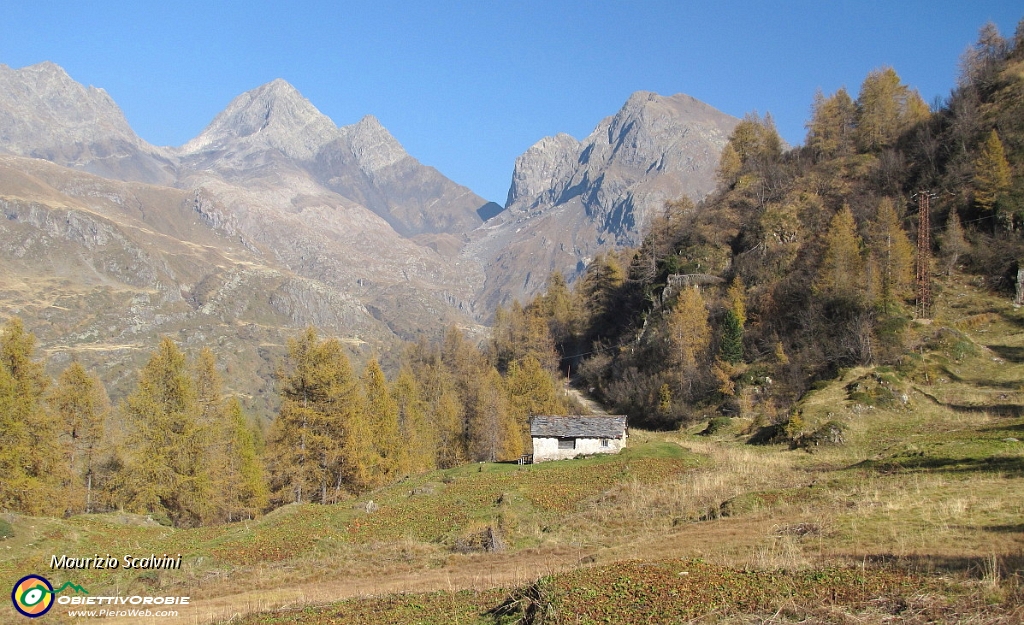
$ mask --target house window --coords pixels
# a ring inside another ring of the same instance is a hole
[[[602,440],[601,438],[601,448],[605,448],[609,447],[609,441],[607,438],[603,438]]]
[[[576,439],[572,438],[566,439],[558,439],[558,449],[562,450],[563,449],[571,450],[575,449]]]

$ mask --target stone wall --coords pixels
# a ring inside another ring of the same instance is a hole
[[[583,438],[575,438],[575,449],[559,449],[558,444],[559,438],[552,438],[533,437],[533,451],[535,463],[551,460],[557,460],[573,458],[578,456],[605,453],[618,453],[625,446],[625,438],[613,439]],[[601,440],[608,440],[608,447],[602,447]]]

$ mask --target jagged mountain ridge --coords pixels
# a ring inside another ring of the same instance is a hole
[[[278,79],[236,97],[201,133],[178,150],[183,172],[214,171],[229,180],[246,179],[276,153],[309,173],[318,184],[378,214],[400,234],[407,237],[423,234],[468,232],[482,222],[476,211],[487,201],[412,158],[374,116],[368,115],[354,125],[338,127],[284,80]]]
[[[16,70],[0,64],[0,152],[39,158],[113,179],[179,186],[182,178],[199,171],[215,171],[227,178],[248,176],[254,169],[274,160],[274,153],[310,172],[319,184],[377,213],[403,235],[467,232],[483,222],[477,211],[489,202],[408,155],[396,139],[372,115],[351,126],[337,126],[285,81],[278,79],[236,97],[200,135],[179,148],[154,147],[137,136],[114,101],[101,89],[80,85],[56,64],[46,62]]]
[[[49,61],[17,70],[0,64],[0,152],[42,159],[110,178],[171,185],[176,177],[174,156],[171,150],[150,145],[135,134],[117,105],[104,90],[78,84],[60,67]]]
[[[56,65],[46,64],[18,70],[2,69],[8,96],[0,99],[0,196],[0,316],[21,315],[58,366],[73,356],[101,370],[116,395],[132,382],[123,372],[136,370],[161,334],[189,345],[215,345],[233,374],[232,387],[265,417],[272,413],[274,370],[281,362],[284,338],[311,324],[367,353],[388,353],[396,339],[435,333],[452,323],[473,330],[472,297],[479,273],[404,235],[347,188],[382,197],[379,207],[404,209],[409,231],[465,230],[482,221],[474,211],[486,202],[410,157],[374,118],[340,129],[282,80],[244,94],[199,137],[182,148],[156,148],[137,138],[112,100],[98,89],[81,87]],[[140,175],[155,161],[159,176]],[[323,180],[327,174],[354,182]],[[410,199],[407,204],[394,204],[394,197]]]
[[[565,133],[541,139],[517,159],[504,212],[486,223],[467,251],[484,262],[487,281],[479,299],[486,310],[539,292],[551,270],[560,271],[572,281],[596,254],[615,246],[635,246],[640,243],[644,228],[667,201],[686,196],[697,201],[714,189],[717,158],[739,120],[684,94],[665,97],[649,92],[635,92],[617,114],[602,120],[590,135],[580,142]]]
[[[0,283],[0,311],[22,315],[50,351],[100,354],[123,369],[159,334],[170,334],[187,343],[247,345],[236,366],[250,375],[239,391],[252,396],[269,392],[270,352],[249,345],[254,340],[280,347],[284,336],[308,323],[377,351],[395,339],[435,333],[451,322],[477,331],[498,303],[535,294],[555,268],[572,279],[599,250],[635,242],[651,211],[683,193],[697,198],[711,188],[717,152],[735,120],[688,97],[635,93],[619,113],[602,121],[583,142],[564,134],[541,140],[517,160],[506,208],[481,226],[480,215],[496,208],[412,158],[372,115],[340,128],[284,80],[276,80],[236,97],[198,136],[179,148],[154,147],[136,136],[113,101],[101,90],[78,85],[60,67],[47,63],[15,71],[0,65],[0,132],[3,167],[0,173],[0,201],[9,215],[0,233],[0,260],[10,272]],[[71,230],[53,225],[65,220],[107,233],[108,247],[83,247]],[[136,261],[109,264],[119,246]],[[40,203],[27,189],[44,188],[49,201]],[[48,262],[32,264],[31,256],[46,253]],[[46,165],[20,157],[43,158],[61,166]],[[211,249],[235,249],[220,259]]]

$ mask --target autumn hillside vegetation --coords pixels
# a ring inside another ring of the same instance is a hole
[[[74,361],[53,381],[35,352],[35,337],[14,317],[0,329],[0,479],[0,510],[35,515],[63,515],[117,511],[144,514],[164,525],[193,527],[255,518],[289,503],[333,504],[436,468],[450,468],[478,461],[514,461],[529,449],[529,415],[580,412],[557,380],[557,356],[547,326],[515,309],[501,315],[492,341],[484,346],[471,343],[456,327],[448,328],[441,344],[408,344],[389,380],[377,359],[371,356],[361,372],[355,370],[343,343],[309,328],[287,342],[288,359],[278,364],[279,413],[266,428],[245,414],[238,397],[226,392],[215,354],[208,348],[187,356],[170,338],[163,338],[139,373],[134,390],[113,406],[101,381]]]
[[[963,57],[958,85],[943,105],[930,109],[891,67],[869,73],[855,97],[844,89],[814,98],[805,145],[786,150],[769,115],[750,114],[737,126],[721,158],[718,190],[701,203],[670,201],[639,248],[600,255],[573,285],[553,274],[542,295],[497,311],[491,337],[479,346],[453,327],[437,342],[408,344],[401,353],[356,361],[345,344],[310,327],[290,339],[276,373],[279,408],[270,424],[255,423],[226,389],[214,351],[182,352],[169,337],[155,346],[129,394],[112,402],[98,379],[75,362],[57,376],[48,375],[30,329],[12,317],[0,329],[0,582],[44,569],[52,554],[183,554],[181,570],[47,571],[55,585],[73,580],[94,594],[188,595],[195,601],[171,623],[472,623],[483,625],[586,623],[862,623],[1015,625],[1024,621],[1024,257],[1024,20],[1011,41],[987,25]],[[628,446],[620,453],[529,465],[514,462],[529,449],[528,417],[580,411],[561,384],[566,377],[630,419]],[[930,201],[930,244],[917,245],[924,196]],[[918,277],[930,275],[931,300],[920,295]]]
[[[668,203],[639,249],[608,254],[595,260],[571,291],[556,275],[546,292],[524,308],[547,320],[567,371],[580,375],[613,410],[629,414],[632,424],[667,429],[713,416],[750,418],[757,428],[785,427],[798,400],[817,383],[835,378],[851,367],[876,365],[909,366],[922,341],[935,339],[908,330],[915,319],[931,317],[927,302],[919,301],[917,277],[923,268],[932,276],[960,274],[977,277],[988,289],[1007,298],[1022,297],[1015,289],[1024,247],[1024,27],[1008,42],[989,24],[963,58],[958,86],[942,106],[932,111],[889,67],[870,72],[854,98],[845,88],[814,98],[805,144],[786,151],[770,117],[751,113],[736,128],[720,159],[718,191],[697,205],[685,200]],[[923,257],[917,250],[922,195],[929,196],[931,229]]]
[[[973,276],[940,276],[932,323],[909,324],[907,332],[922,345],[911,367],[856,366],[820,383],[798,400],[777,444],[757,444],[752,418],[712,418],[669,433],[631,429],[629,446],[622,454],[521,466],[511,463],[471,463],[410,475],[324,506],[314,501],[286,505],[256,519],[196,527],[166,527],[147,516],[117,511],[57,518],[11,513],[0,516],[8,524],[0,541],[0,577],[13,579],[57,553],[183,553],[181,571],[59,571],[52,574],[58,584],[71,579],[95,593],[151,591],[192,596],[196,605],[175,622],[310,623],[337,622],[389,623],[648,622],[701,619],[714,623],[937,623],[1016,624],[1024,614],[1024,515],[1019,494],[1024,487],[1024,313]]]

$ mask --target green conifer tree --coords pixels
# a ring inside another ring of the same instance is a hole
[[[722,333],[719,350],[719,354],[722,360],[731,364],[736,364],[742,361],[743,357],[743,328],[738,317],[733,309],[729,309],[725,313],[722,324]]]

